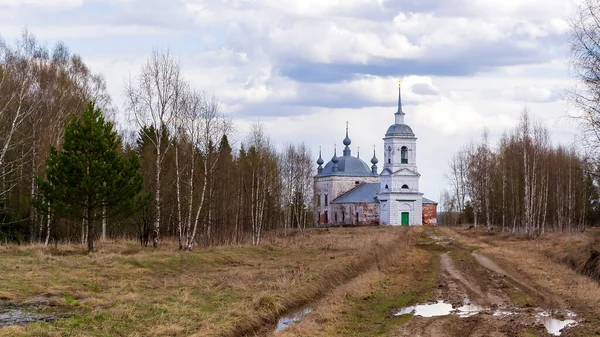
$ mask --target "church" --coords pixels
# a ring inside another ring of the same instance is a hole
[[[378,160],[374,149],[370,168],[358,155],[354,157],[350,148],[351,142],[348,133],[348,125],[346,125],[346,136],[343,142],[344,147],[342,155],[338,156],[336,147],[333,156],[326,166],[319,151],[317,174],[314,178],[314,189],[315,207],[314,223],[315,227],[365,225],[399,225],[410,226],[421,225],[436,226],[437,203],[424,197],[419,191],[419,183],[420,175],[417,168],[417,139],[412,129],[404,122],[405,114],[402,109],[401,87],[399,85],[398,109],[394,116],[395,121],[387,130],[384,139],[382,172],[378,172]]]

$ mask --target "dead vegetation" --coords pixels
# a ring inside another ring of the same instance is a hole
[[[593,336],[600,324],[600,287],[588,277],[579,274],[564,263],[559,263],[546,252],[553,250],[557,252],[567,247],[573,251],[593,243],[595,238],[586,234],[567,236],[545,236],[538,240],[508,238],[483,232],[432,228],[404,228],[371,227],[318,229],[286,235],[271,232],[263,246],[254,247],[242,245],[202,249],[196,252],[180,252],[175,242],[162,244],[160,249],[140,248],[135,242],[121,241],[101,244],[95,253],[88,254],[83,247],[64,245],[45,249],[41,246],[0,246],[0,308],[7,303],[22,303],[34,298],[44,298],[52,307],[74,315],[47,322],[0,328],[1,336],[269,336],[280,316],[309,306],[314,310],[278,336],[413,336],[415,332],[433,336],[546,336],[544,328],[536,324],[530,313],[537,307],[576,311],[582,324],[568,330],[568,336]],[[459,305],[466,297],[490,309],[513,308],[520,314],[509,319],[495,317],[489,312],[466,318],[451,316],[427,318],[408,315],[394,316],[399,308],[430,301],[446,300]],[[485,256],[498,266],[487,267],[478,260]]]
[[[178,251],[175,242],[161,245],[159,249],[141,248],[134,242],[122,241],[100,244],[96,253],[87,254],[83,247],[64,245],[45,249],[41,246],[0,246],[0,297],[7,301],[20,302],[36,296],[45,297],[56,306],[74,312],[74,316],[50,322],[0,328],[0,336],[222,336],[239,336],[276,322],[280,315],[312,301],[365,272],[385,263],[384,253],[394,249],[403,240],[406,229],[394,228],[354,228],[313,230],[291,236],[273,235],[261,247],[235,246],[213,248],[189,252]]]
[[[506,238],[501,235],[489,234],[483,234],[486,230],[466,231],[462,229],[443,229],[444,233],[448,234],[464,244],[478,250],[482,254],[489,257],[511,275],[517,275],[520,282],[546,295],[557,306],[574,310],[585,323],[578,326],[567,335],[572,336],[593,336],[600,335],[600,287],[598,283],[590,278],[579,273],[566,261],[569,256],[571,260],[587,261],[589,255],[581,254],[579,258],[573,258],[575,252],[582,251],[596,240],[598,232],[594,230],[583,233],[546,233],[536,240],[531,240],[524,237],[514,237]],[[528,301],[525,297],[520,296],[522,301]]]
[[[423,243],[427,237],[423,232],[429,229],[404,229],[403,238],[395,246],[379,256],[379,262],[376,268],[372,268],[349,282],[334,289],[326,296],[311,304],[313,312],[277,336],[287,337],[296,336],[368,336],[391,335],[400,324],[406,321],[406,317],[395,317],[391,314],[397,308],[428,299],[435,284],[439,267],[438,253],[417,247],[419,243]],[[258,335],[263,336],[268,335],[264,333]]]
[[[553,236],[546,239],[553,243],[553,247],[545,247],[544,254],[556,262],[563,263],[567,265],[574,270],[583,275],[587,276],[600,283],[600,231],[591,231],[588,235],[583,234],[568,236],[567,237],[561,236]],[[562,249],[552,249],[555,247],[562,247]]]

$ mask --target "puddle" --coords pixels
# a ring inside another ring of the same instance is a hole
[[[3,327],[13,325],[24,325],[29,323],[38,322],[47,322],[59,318],[56,315],[40,314],[28,312],[22,310],[14,309],[4,310],[0,309],[0,327]]]
[[[72,315],[72,313],[61,311],[53,306],[50,299],[42,296],[37,296],[35,297],[25,298],[18,302],[6,302],[0,301],[0,328],[13,325],[24,325],[35,322],[48,322],[56,319],[68,317]]]
[[[536,321],[544,325],[547,331],[551,334],[555,336],[560,336],[561,332],[564,328],[574,326],[578,323],[573,319],[577,316],[575,313],[568,311],[566,317],[566,319],[562,320],[557,319],[552,317],[552,315],[548,312],[543,312],[536,315]]]
[[[452,304],[442,301],[435,303],[427,303],[403,308],[397,311],[393,316],[398,316],[406,314],[411,314],[415,316],[428,317],[433,317],[453,315],[463,318],[470,317],[482,313],[488,313],[495,317],[505,317],[521,313],[528,314],[517,310],[510,311],[505,309],[501,310],[494,310],[477,305],[472,304],[466,299],[461,307],[453,307]],[[563,329],[567,327],[571,327],[577,325],[575,312],[567,311],[562,320],[554,318],[550,312],[538,310],[534,315],[536,323],[543,324],[547,331],[554,336],[560,336]]]
[[[462,306],[455,308],[449,303],[443,301],[439,301],[436,303],[429,303],[412,306],[401,309],[394,316],[398,316],[406,314],[411,314],[416,316],[429,317],[433,317],[451,315],[455,315],[461,317],[469,317],[480,313],[485,308],[465,302]]]
[[[312,310],[311,308],[305,308],[289,315],[284,316],[279,319],[275,332],[280,332],[284,330],[294,323],[299,321],[307,314],[313,311]]]

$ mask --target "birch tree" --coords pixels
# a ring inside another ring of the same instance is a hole
[[[37,80],[40,70],[37,60],[43,51],[38,47],[34,37],[25,32],[21,40],[16,43],[16,47],[12,48],[0,40],[0,177],[4,183],[14,167],[7,165],[7,154],[16,147],[16,134],[29,117],[33,115],[40,105],[40,98],[39,85]],[[0,190],[0,199],[5,197],[12,187],[3,184]]]
[[[215,144],[219,144],[223,136],[228,134],[232,127],[231,119],[221,112],[219,103],[214,96],[209,98],[205,94],[193,91],[187,96],[185,106],[183,118],[183,124],[192,147],[190,155],[191,159],[188,186],[188,211],[185,228],[186,236],[185,248],[190,251],[193,247],[198,233],[199,223],[207,194],[211,192],[209,188],[209,181],[219,160],[221,151],[215,151]],[[194,197],[196,190],[195,178],[197,173],[195,170],[197,153],[203,156],[201,177],[202,181],[199,200],[194,203]],[[207,240],[211,240],[213,232],[212,223],[207,222],[206,230]]]
[[[279,168],[277,154],[270,140],[265,136],[263,128],[261,124],[254,124],[248,139],[249,147],[242,169],[246,178],[244,182],[244,186],[249,196],[248,205],[249,209],[252,238],[252,245],[259,245],[261,241],[266,222],[267,208],[269,201],[272,201],[274,195],[278,196],[275,192],[279,184]]]
[[[182,113],[182,98],[185,88],[185,84],[180,75],[180,63],[169,51],[154,50],[142,67],[139,75],[134,79],[130,79],[125,88],[126,108],[131,114],[141,130],[149,130],[143,126],[150,126],[156,131],[146,135],[153,146],[156,155],[155,162],[154,200],[155,214],[153,233],[153,246],[157,247],[159,243],[162,211],[161,187],[162,167],[166,154],[171,144],[162,136],[167,133],[167,129]]]
[[[471,144],[468,148],[467,164],[468,172],[465,184],[468,191],[467,204],[473,205],[474,219],[478,224],[480,220],[485,221],[488,230],[497,225],[504,231],[510,231],[514,234],[524,234],[530,237],[536,237],[549,230],[571,231],[584,229],[591,221],[597,221],[597,214],[599,205],[597,183],[592,182],[588,160],[573,148],[552,147],[548,132],[541,123],[531,119],[525,108],[518,126],[509,133],[505,132],[495,148],[488,144],[485,135],[481,144]],[[450,161],[450,172],[456,172],[455,162]],[[450,179],[453,184],[458,180]]]

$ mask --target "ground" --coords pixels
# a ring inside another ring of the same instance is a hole
[[[61,246],[48,249],[35,246],[0,246],[0,336],[455,336],[551,336],[540,320],[540,313],[547,312],[560,319],[568,319],[571,311],[576,314],[577,325],[562,329],[562,336],[600,336],[600,289],[597,282],[578,273],[552,254],[557,251],[588,243],[591,234],[551,235],[535,241],[511,238],[500,234],[492,235],[478,230],[414,227],[408,228],[371,227],[317,229],[291,235],[271,234],[264,245],[257,247],[243,246],[202,249],[191,253],[177,251],[174,246],[166,244],[158,250],[138,248],[133,242],[114,242],[101,244],[99,251],[88,255],[81,246]],[[407,306],[444,301],[458,309],[467,302],[480,307],[468,317],[453,315],[429,317],[397,313]],[[303,317],[280,332],[273,332],[279,318],[296,312],[304,313]],[[39,314],[30,316],[41,321],[22,325],[7,325],[9,321],[24,324],[28,315],[14,315],[22,312]]]

